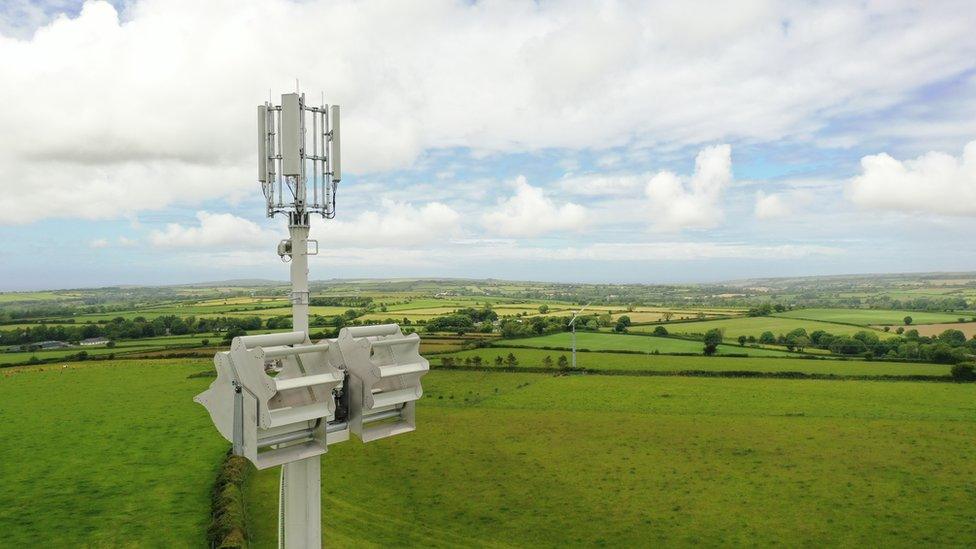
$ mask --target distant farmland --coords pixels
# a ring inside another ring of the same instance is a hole
[[[579,368],[607,371],[628,371],[681,372],[685,371],[773,373],[792,372],[846,376],[948,376],[950,366],[922,363],[884,362],[856,360],[815,360],[795,358],[763,357],[722,357],[657,355],[604,352],[578,352],[577,363]],[[431,358],[433,364],[442,364],[444,358],[452,358],[457,366],[466,365],[465,359],[481,357],[481,367],[494,368],[496,358],[500,357],[504,360],[510,352],[517,359],[517,367],[542,368],[547,355],[552,361],[554,370],[559,356],[571,357],[571,352],[540,349],[490,347],[463,351]]]
[[[687,340],[675,338],[584,332],[578,332],[576,336],[578,349],[610,351],[623,351],[671,353],[701,353],[704,345],[699,341]],[[506,340],[507,345],[534,347],[572,348],[572,334],[565,332],[530,338]],[[751,356],[797,356],[796,354],[770,349],[724,345],[719,345],[718,354],[747,354]]]
[[[862,327],[812,320],[762,316],[758,317],[744,317],[696,322],[683,322],[664,325],[669,333],[684,334],[703,334],[711,329],[722,329],[726,341],[734,341],[740,336],[753,336],[757,338],[765,331],[770,331],[776,336],[787,334],[791,331],[800,328],[805,329],[808,334],[819,329],[835,335],[853,335],[858,332],[866,330],[874,332],[880,337],[894,337],[894,333],[888,333],[869,327]],[[629,327],[630,332],[651,332],[658,326],[650,325]]]
[[[907,315],[913,318],[913,324],[956,322],[961,317],[973,318],[973,312],[946,313],[934,312],[894,310],[855,309],[799,309],[776,314],[775,317],[804,319],[855,324],[864,326],[884,324],[895,325],[904,325],[903,320]]]

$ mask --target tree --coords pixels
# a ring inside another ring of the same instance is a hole
[[[939,340],[954,347],[963,346],[966,342],[966,336],[962,331],[954,329],[947,329],[941,333],[938,337]]]
[[[831,341],[830,346],[831,352],[838,354],[852,355],[864,353],[867,349],[863,341],[847,336],[838,336]]]
[[[745,345],[747,341],[747,337],[744,335],[740,335],[737,339],[738,342],[740,346],[744,346]]]
[[[802,352],[805,348],[809,346],[811,342],[807,336],[798,336],[793,339],[792,342],[793,345],[797,351]]]
[[[557,361],[557,364],[560,369],[565,369],[569,367],[569,362],[566,356],[567,355],[560,355],[560,356]]]
[[[538,307],[538,309],[540,314],[545,314],[549,312],[549,307],[547,304],[543,304]]]
[[[509,353],[506,358],[505,361],[505,365],[509,367],[514,367],[518,365],[518,361],[514,354],[513,353]]]
[[[495,366],[499,367],[503,365],[503,358],[499,355],[495,357],[494,362]]]
[[[543,367],[548,368],[552,368],[553,366],[553,361],[550,355],[546,355],[543,360]]]
[[[904,324],[907,325],[911,325],[913,321],[912,317],[910,316],[905,316],[903,320]]]
[[[759,343],[766,344],[774,344],[776,341],[775,335],[770,331],[765,331],[760,335],[759,339]]]
[[[238,327],[233,327],[228,329],[223,338],[225,342],[229,343],[233,338],[246,335],[247,331],[242,328]]]
[[[656,336],[668,336],[668,332],[667,330],[664,326],[660,326],[660,325],[655,327],[654,331],[652,333]]]
[[[703,339],[704,345],[703,351],[705,355],[712,356],[717,350],[717,346],[722,342],[723,336],[722,331],[716,328],[710,330],[705,334]]]
[[[666,311],[661,314],[662,319],[666,322],[668,322],[673,318],[674,314],[674,313],[670,311]]]
[[[116,342],[114,341],[109,341],[106,345],[107,348],[113,348],[116,346]]]
[[[900,335],[904,333],[905,331],[906,330],[902,327],[898,327],[896,330],[896,334],[898,334]]]
[[[201,341],[201,345],[204,346],[208,346],[210,342],[208,338],[207,340],[206,338]]]

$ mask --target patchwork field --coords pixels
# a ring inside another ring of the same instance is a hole
[[[722,357],[659,355],[601,352],[577,352],[577,367],[605,371],[642,371],[665,372],[703,371],[714,372],[752,372],[769,373],[792,372],[854,376],[903,376],[910,375],[945,376],[949,374],[949,366],[919,363],[883,362],[856,360],[818,360],[795,358],[761,357]],[[544,367],[545,357],[550,357],[554,366],[561,355],[571,360],[571,352],[518,348],[490,347],[463,351],[430,358],[434,364],[441,364],[444,358],[450,357],[459,365],[464,365],[467,358],[481,357],[483,367],[494,367],[496,358],[500,357],[504,360],[510,352],[518,361],[517,367]]]
[[[914,329],[918,331],[921,336],[938,336],[944,331],[950,329],[962,331],[968,340],[976,336],[976,322],[967,322],[963,323],[955,322],[954,323],[932,324],[912,325],[909,329]],[[899,326],[891,326],[892,331]]]
[[[674,323],[665,325],[669,333],[682,334],[703,334],[709,330],[715,328],[723,330],[725,341],[734,341],[740,336],[753,336],[757,338],[765,331],[771,331],[775,336],[784,335],[797,328],[804,328],[809,334],[819,329],[835,335],[853,335],[863,330],[875,331],[879,337],[894,337],[895,333],[888,333],[869,327],[862,327],[803,319],[768,317],[737,317],[737,318],[695,322]],[[627,330],[633,332],[652,332],[657,326],[632,326]]]
[[[577,349],[613,351],[626,351],[670,353],[702,353],[703,345],[700,341],[685,340],[675,338],[584,332],[576,332]],[[572,335],[566,331],[559,333],[530,338],[506,340],[507,344],[519,346],[559,348],[571,349],[572,345]],[[719,345],[718,354],[747,354],[751,356],[798,356],[794,353],[767,349],[726,345]]]
[[[775,314],[774,316],[784,318],[804,319],[855,324],[864,326],[873,325],[904,325],[903,320],[905,316],[912,316],[913,324],[920,324],[954,322],[961,318],[973,319],[973,312],[946,313],[913,311],[881,310],[863,309],[799,309]]]
[[[210,505],[210,488],[227,445],[215,432],[205,411],[190,399],[208,385],[211,379],[186,379],[189,374],[212,368],[211,360],[118,361],[101,363],[73,363],[63,370],[60,365],[0,369],[0,440],[4,441],[0,455],[0,547],[197,547],[204,544]]]
[[[954,384],[574,376],[455,372],[433,372],[425,378],[426,395],[418,410],[419,429],[414,433],[364,446],[355,440],[333,448],[323,461],[323,532],[327,545],[337,547],[390,546],[456,547],[461,546],[675,545],[894,546],[943,545],[970,546],[976,542],[976,529],[965,527],[974,517],[976,462],[968,457],[976,434],[975,386]],[[275,546],[277,471],[255,474],[248,485],[248,508],[255,548]]]

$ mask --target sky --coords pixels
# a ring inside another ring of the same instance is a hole
[[[0,4],[0,244],[0,291],[138,284],[172,284],[244,278],[287,279],[288,269],[275,254],[276,243],[287,236],[286,219],[266,217],[257,176],[255,106],[300,88],[311,98],[342,106],[342,173],[335,220],[313,220],[311,231],[321,250],[310,262],[311,279],[418,277],[492,278],[568,282],[671,283],[805,275],[976,270],[976,51],[976,11],[971,2],[577,1],[232,1],[226,0],[42,1],[6,0]]]

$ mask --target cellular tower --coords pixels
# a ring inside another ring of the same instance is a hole
[[[277,254],[290,265],[293,326],[290,332],[234,337],[229,350],[215,354],[216,380],[193,400],[205,406],[220,434],[232,443],[232,453],[247,458],[259,469],[281,466],[279,505],[279,548],[291,549],[321,547],[321,462],[330,445],[348,440],[351,432],[364,443],[415,430],[415,403],[422,395],[421,378],[429,369],[429,362],[419,354],[420,337],[414,332],[406,336],[396,324],[343,327],[335,338],[312,342],[309,333],[308,256],[319,253],[318,241],[309,239],[310,217],[316,214],[326,219],[334,218],[336,189],[341,178],[340,143],[340,110],[338,105],[307,106],[304,93],[282,94],[280,106],[266,103],[257,107],[258,145],[258,174],[269,218],[281,213],[288,218],[289,238],[278,243]]]

